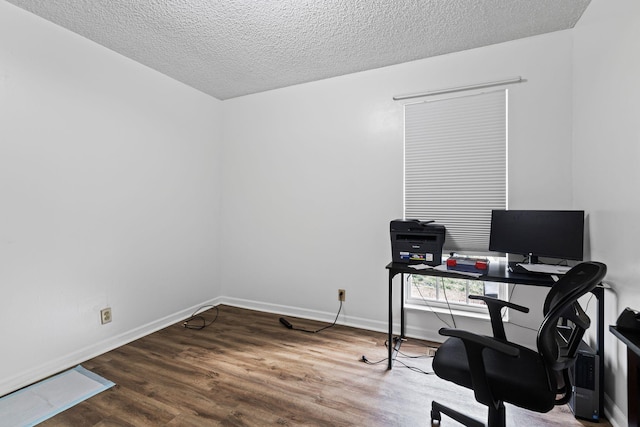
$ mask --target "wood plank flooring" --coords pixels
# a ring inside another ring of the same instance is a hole
[[[315,334],[287,329],[278,322],[279,315],[253,311],[227,306],[219,306],[219,316],[213,324],[201,330],[191,330],[177,324],[83,363],[84,367],[116,383],[114,387],[44,422],[42,426],[407,426],[430,426],[430,406],[432,398],[471,414],[482,421],[486,419],[486,409],[475,402],[472,393],[424,372],[431,372],[430,359],[426,356],[429,343],[410,339],[401,346],[403,354],[389,372],[385,363],[369,364],[362,362],[362,355],[374,363],[386,357],[385,334],[340,326],[336,326]],[[595,424],[576,420],[566,406],[558,407],[548,414],[537,414],[507,405],[507,425],[512,426],[611,426],[607,422]],[[288,318],[296,327],[314,330],[326,325],[308,320]],[[457,426],[456,421],[443,417],[442,426]],[[215,315],[215,309],[203,313],[209,322]]]

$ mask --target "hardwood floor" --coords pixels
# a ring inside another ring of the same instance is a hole
[[[386,362],[370,364],[362,362],[362,356],[373,362],[386,358],[385,334],[340,326],[336,326],[315,334],[287,329],[278,322],[280,315],[251,311],[228,306],[219,306],[219,316],[213,324],[202,330],[191,330],[177,324],[83,363],[84,367],[116,383],[114,387],[44,422],[42,426],[397,426],[430,426],[430,401],[435,398],[442,403],[453,406],[484,421],[487,409],[475,402],[471,392],[419,371],[430,372],[430,359],[426,356],[429,343],[410,339],[402,345],[403,356],[399,358],[391,371],[386,370]],[[548,414],[537,414],[507,405],[507,425],[512,426],[611,426],[607,423],[593,424],[576,420],[567,407],[558,407]],[[319,329],[323,324],[301,319],[288,318],[297,328]],[[454,420],[443,417],[442,426],[459,426]],[[210,321],[216,311],[210,310],[203,315]]]

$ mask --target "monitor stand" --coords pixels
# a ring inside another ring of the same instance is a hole
[[[518,266],[518,264],[538,264],[539,260],[538,256],[531,253],[529,253],[527,257],[527,261],[508,261],[508,266],[511,272],[520,273],[530,274],[530,272],[523,268]]]
[[[508,264],[510,272],[520,274],[531,274],[531,273],[522,267],[518,265],[522,263],[523,262],[511,261]]]
[[[514,273],[523,274],[529,274],[527,275],[535,274],[518,265],[519,264],[525,264],[524,261],[509,261],[508,266],[509,264],[509,270]],[[528,256],[528,260],[526,264],[538,264],[539,260],[538,256],[530,253]]]

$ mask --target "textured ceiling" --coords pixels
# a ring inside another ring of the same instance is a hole
[[[14,4],[184,83],[220,99],[224,99],[473,48],[573,27],[591,0],[53,0],[7,0]]]

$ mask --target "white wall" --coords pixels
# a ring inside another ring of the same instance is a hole
[[[0,371],[0,395],[189,315],[201,303],[220,295],[218,276],[219,171],[220,102],[0,0],[0,336],[2,340]],[[112,306],[113,322],[102,327],[99,320],[99,309]]]
[[[638,241],[640,237],[640,200],[636,186],[640,181],[640,124],[638,117],[640,110],[640,51],[638,43],[640,39],[640,3],[636,0],[593,0],[574,30],[574,125],[573,150],[575,203],[590,210],[590,230],[592,257],[608,264],[607,280],[612,289],[608,296],[605,325],[614,324],[618,314],[626,307],[640,309],[640,263],[637,256]],[[618,425],[626,425],[627,398],[626,383],[626,348],[607,331],[605,352],[607,378],[615,380],[606,382],[607,406],[613,408],[613,415]]]
[[[282,89],[225,101],[223,215],[222,290],[235,304],[332,321],[338,306],[336,290],[345,287],[347,298],[341,322],[385,331],[387,320],[387,275],[384,266],[390,261],[389,220],[402,217],[403,159],[403,105],[391,99],[396,95],[522,76],[527,82],[509,87],[509,178],[511,208],[571,208],[571,110],[572,36],[566,31]],[[412,335],[438,339],[437,331],[442,325],[433,315],[410,313],[407,325]],[[515,302],[541,301],[547,289],[520,287],[514,293]],[[533,343],[533,333],[516,327],[512,332],[528,343]],[[539,326],[540,314],[515,319],[521,324]],[[467,324],[463,321],[457,324],[478,329],[477,322]]]

